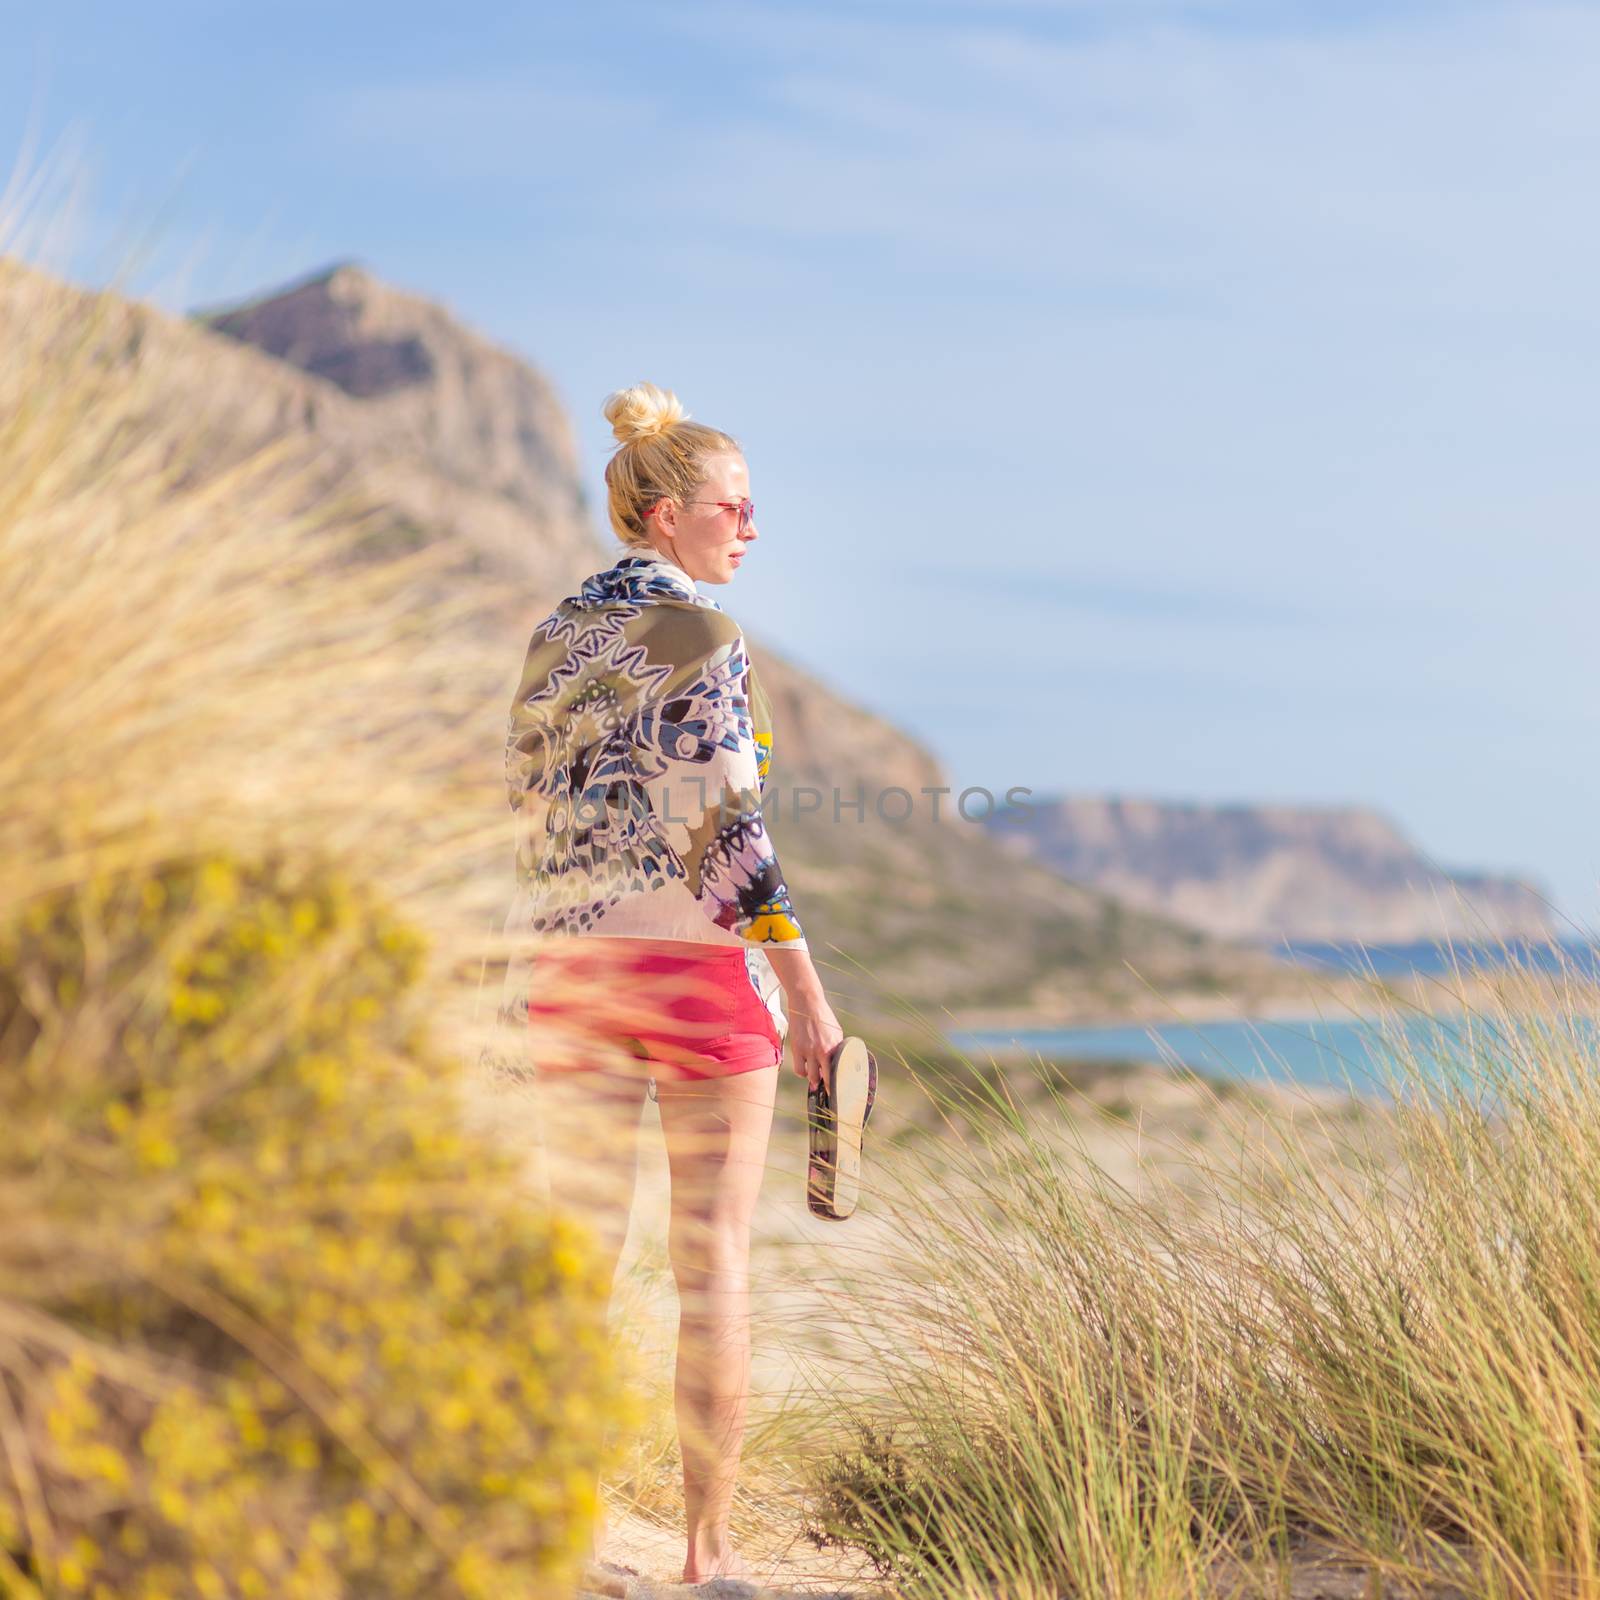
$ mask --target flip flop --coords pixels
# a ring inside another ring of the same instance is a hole
[[[847,1035],[830,1053],[820,1084],[807,1095],[809,1153],[807,1191],[809,1209],[817,1216],[833,1220],[845,1220],[855,1212],[860,1192],[863,1135],[876,1096],[877,1066],[875,1058],[861,1038]]]

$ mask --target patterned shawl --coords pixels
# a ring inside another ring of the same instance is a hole
[[[508,798],[517,824],[516,894],[506,931],[533,935],[606,933],[741,946],[806,947],[761,811],[772,750],[771,716],[737,624],[676,565],[656,555],[631,553],[588,579],[534,630],[509,721],[505,751]],[[526,1017],[526,991],[516,970],[509,974],[501,1012],[513,1022]]]

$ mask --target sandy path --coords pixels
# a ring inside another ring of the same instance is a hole
[[[682,1570],[683,1550],[681,1534],[627,1512],[613,1512],[599,1572],[592,1568],[580,1596],[603,1595],[618,1600],[750,1600],[758,1595],[763,1600],[866,1600],[869,1596],[876,1600],[887,1591],[873,1587],[870,1574],[830,1553],[800,1548],[754,1549],[747,1542],[743,1553],[756,1575],[753,1581],[725,1579],[687,1587],[675,1581]]]

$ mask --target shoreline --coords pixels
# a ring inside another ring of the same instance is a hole
[[[1188,1027],[1219,1023],[1350,1023],[1378,1020],[1403,1008],[1394,1004],[1340,1005],[1313,1010],[1305,1002],[1281,998],[1250,1005],[1235,1000],[1207,997],[1179,1003],[1161,1011],[1034,1014],[1022,1013],[1000,1014],[968,1013],[950,1018],[945,1034],[1027,1034]],[[1429,1015],[1439,1017],[1458,1015],[1466,1008],[1458,996],[1455,1005],[1429,1007]]]
[[[978,1015],[951,1021],[946,1029],[946,1035],[1102,1031],[1142,1028],[1177,1028],[1218,1023],[1352,1022],[1379,1018],[1385,1011],[1377,1006],[1366,1010],[1309,1011],[1303,1003],[1280,1001],[1245,1008],[1237,1004],[1187,1005],[1159,1013],[1126,1013],[1060,1014],[1049,1016],[1015,1015],[999,1018]]]
[[[1109,1009],[1105,999],[1038,1008],[972,1007],[946,1011],[945,1033],[1031,1033],[1140,1028],[1200,1026],[1217,1023],[1351,1023],[1417,1016],[1447,1018],[1512,997],[1512,1010],[1539,996],[1541,1004],[1558,989],[1561,975],[1508,970],[1462,976],[1413,974],[1403,978],[1318,980],[1298,997],[1281,991],[1255,999],[1247,994],[1175,993],[1162,999],[1159,1007],[1143,997],[1123,1010]]]

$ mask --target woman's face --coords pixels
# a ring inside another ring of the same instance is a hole
[[[705,463],[706,477],[684,506],[662,499],[646,521],[653,529],[653,545],[695,580],[719,584],[730,582],[738,568],[746,546],[759,535],[753,519],[741,534],[738,528],[738,503],[749,495],[748,469],[742,454],[724,453],[709,457]]]

